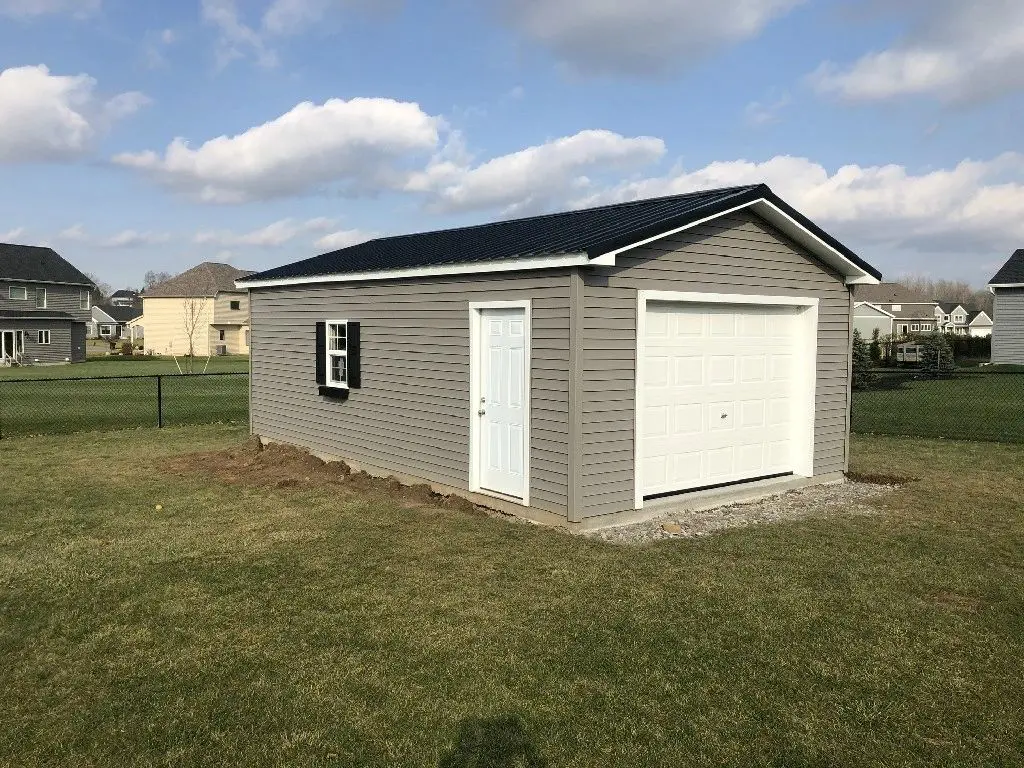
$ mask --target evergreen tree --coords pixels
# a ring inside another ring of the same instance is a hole
[[[870,344],[870,357],[873,363],[876,365],[881,361],[882,353],[880,335],[880,330],[876,327],[873,331],[872,336],[872,340]]]
[[[870,351],[859,330],[855,329],[853,334],[852,385],[855,390],[870,389],[878,383],[878,376],[873,370]]]
[[[951,376],[955,370],[955,366],[952,348],[945,336],[939,332],[934,332],[923,339],[921,343],[921,374],[922,378],[936,379]]]

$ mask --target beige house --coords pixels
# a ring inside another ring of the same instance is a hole
[[[185,355],[191,352],[199,356],[249,353],[249,298],[246,291],[236,289],[234,280],[250,275],[251,271],[241,270],[227,264],[207,262],[199,265],[171,279],[150,288],[143,295],[143,315],[139,322],[145,329],[145,345],[147,352],[162,355]]]

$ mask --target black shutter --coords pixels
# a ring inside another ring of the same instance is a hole
[[[348,383],[350,388],[361,388],[360,353],[360,322],[348,322],[347,339],[348,350],[347,354],[348,374]]]
[[[317,384],[321,386],[326,385],[326,322],[317,322],[315,331],[316,343],[315,354],[316,374],[315,379]]]

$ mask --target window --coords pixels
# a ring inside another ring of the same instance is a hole
[[[918,331],[921,329],[920,328],[919,324],[915,323],[911,325],[911,330],[914,331]]]
[[[44,309],[47,307],[47,295],[45,287],[36,287],[36,295],[35,299],[37,308]]]
[[[921,326],[921,330],[926,331],[931,331],[933,327],[932,324],[928,323],[923,323]]]
[[[901,324],[899,327],[899,332],[902,334],[906,334],[908,331],[908,325],[906,324]]]
[[[9,291],[9,298],[12,300],[27,300],[27,288],[23,286],[10,286]]]
[[[39,330],[37,333],[37,343],[41,345],[48,345],[51,343],[50,338],[50,330]]]
[[[240,310],[240,301],[230,301],[230,310],[231,310],[235,311]]]
[[[327,328],[327,382],[329,386],[339,386],[344,388],[348,387],[347,352],[347,323],[342,322],[338,323],[328,323]]]
[[[218,335],[218,340],[221,341],[225,341],[225,330],[219,330]]]
[[[113,335],[113,326],[108,324],[101,324],[99,327],[99,336],[109,336]]]
[[[80,294],[80,310],[89,310],[91,302],[90,301],[90,290],[83,290]]]
[[[950,318],[950,315],[946,314],[944,314],[943,317],[943,321],[945,322],[949,322]]]
[[[902,305],[898,304],[893,304],[891,308],[892,312],[897,312],[902,310]]]

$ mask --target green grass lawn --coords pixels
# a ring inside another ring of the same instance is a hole
[[[181,357],[176,364],[173,358],[141,356],[129,357],[112,356],[99,358],[90,358],[86,362],[73,364],[17,367],[0,367],[0,380],[34,378],[76,378],[153,375],[161,374],[170,375],[179,373],[178,365],[185,365]],[[210,357],[208,366],[205,358],[197,358],[193,365],[193,372],[249,372],[249,356],[234,356]]]
[[[108,361],[47,368],[15,369],[19,376],[5,379],[0,372],[0,437],[41,434],[56,434],[83,431],[157,426],[157,374],[164,374],[161,384],[164,425],[174,425],[222,422],[248,423],[248,376],[179,376],[172,360]],[[213,358],[210,373],[244,373],[248,371],[248,359]],[[54,372],[62,375],[46,381],[26,380],[44,376],[50,378]],[[77,376],[102,377],[88,380],[68,380]]]
[[[1024,518],[1024,450],[1012,445],[856,438],[855,470],[866,472],[904,472],[918,479],[879,497],[876,514],[762,526],[696,540],[671,540],[645,549],[627,548],[454,511],[400,505],[392,494],[311,482],[256,488],[204,473],[164,474],[168,457],[238,445],[245,431],[227,426],[9,440],[0,449],[0,765],[167,766],[1006,766],[1024,763]]]
[[[945,380],[908,382],[900,390],[879,389],[854,393],[852,429],[861,433],[1005,441],[1024,443],[1024,372],[972,372]]]

